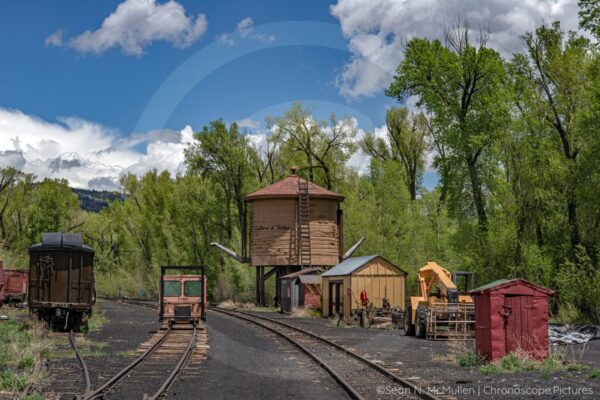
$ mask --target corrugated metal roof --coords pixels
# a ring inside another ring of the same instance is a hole
[[[322,274],[322,276],[342,276],[349,275],[356,270],[372,260],[379,255],[370,255],[368,256],[356,257],[352,257],[345,260],[328,271]]]
[[[320,285],[322,281],[322,280],[321,276],[317,275],[299,275],[298,278],[302,284],[315,284]]]
[[[314,198],[326,198],[341,201],[345,200],[343,196],[308,181],[294,174],[293,174],[285,178],[284,179],[264,188],[249,194],[245,197],[245,201],[251,201],[259,199],[278,198],[297,198],[299,193],[298,184],[299,180],[308,182],[308,189],[309,197]]]

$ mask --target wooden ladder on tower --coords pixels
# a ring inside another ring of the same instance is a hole
[[[307,268],[311,266],[312,259],[311,258],[311,246],[310,223],[310,206],[308,182],[300,178],[298,178],[298,230],[299,258],[301,268]]]

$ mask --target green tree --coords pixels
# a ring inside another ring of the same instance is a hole
[[[575,249],[583,244],[579,213],[578,194],[579,185],[578,180],[582,146],[594,136],[580,121],[587,108],[588,100],[586,93],[589,85],[588,72],[594,60],[595,54],[594,49],[586,38],[571,33],[567,34],[560,28],[560,23],[556,22],[549,26],[542,25],[534,32],[526,33],[523,38],[527,53],[514,56],[513,69],[517,79],[517,107],[528,128],[537,135],[539,143],[550,139],[559,163],[552,178],[555,185],[559,184],[562,188],[568,224],[568,233],[570,240],[571,258],[575,256]]]
[[[403,166],[407,185],[412,201],[416,198],[425,163],[426,137],[427,122],[425,116],[421,113],[411,113],[407,108],[390,108],[386,114],[387,138],[376,137],[373,133],[368,133],[361,143],[363,150],[368,154],[381,160],[392,160]]]
[[[356,149],[354,142],[357,130],[354,121],[349,118],[338,119],[334,113],[330,115],[329,121],[316,120],[312,114],[312,108],[304,106],[300,103],[296,103],[281,117],[267,119],[268,125],[273,132],[271,140],[281,144],[281,155],[287,160],[296,163],[302,170],[306,170],[308,180],[322,184],[330,190],[344,178],[345,164]]]
[[[508,121],[507,98],[503,83],[507,77],[504,62],[497,51],[486,46],[487,37],[482,34],[478,43],[473,43],[469,35],[469,27],[466,25],[453,31],[447,31],[445,46],[441,41],[418,38],[411,39],[407,44],[403,62],[397,67],[395,79],[385,93],[401,102],[408,96],[418,96],[418,105],[424,106],[435,122],[444,128],[439,138],[448,149],[454,182],[454,196],[461,197],[464,187],[459,181],[463,175],[470,183],[470,195],[476,212],[479,228],[483,233],[487,232],[488,222],[487,188],[485,179],[491,169],[495,167],[494,156],[490,149],[497,143]]]
[[[215,120],[194,135],[195,141],[185,152],[186,162],[190,173],[196,173],[211,179],[222,189],[223,203],[227,220],[223,227],[229,241],[233,236],[233,222],[235,218],[232,205],[237,212],[238,225],[241,229],[243,215],[244,197],[252,186],[248,183],[252,181],[252,169],[251,162],[256,160],[255,150],[250,145],[246,136],[240,133],[237,124],[233,123],[228,128],[223,120]]]

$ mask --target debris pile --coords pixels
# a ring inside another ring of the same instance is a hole
[[[588,325],[577,327],[567,324],[565,325],[549,325],[549,339],[554,344],[581,344],[586,343],[591,340],[600,339],[600,326],[596,325]]]

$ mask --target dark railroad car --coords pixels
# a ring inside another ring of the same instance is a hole
[[[205,321],[206,291],[206,279],[204,267],[198,266],[162,266],[161,271],[159,320],[171,326],[175,324],[191,324],[195,326],[201,321]],[[183,274],[177,275],[173,274],[167,275],[166,272],[170,270],[181,271],[199,272],[199,274]]]
[[[94,250],[83,244],[81,235],[62,233],[45,233],[42,238],[42,242],[29,247],[30,259],[29,288],[29,307],[31,312],[37,314],[40,319],[47,321],[52,328],[66,330],[71,329],[78,330],[85,315],[91,315],[93,306],[95,302],[95,285],[93,264],[94,258]]]

